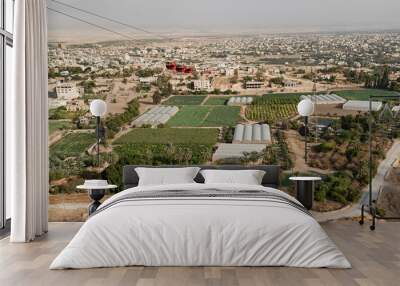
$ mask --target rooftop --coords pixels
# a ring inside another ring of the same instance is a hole
[[[222,160],[222,159],[239,158],[243,157],[245,152],[246,153],[256,152],[258,153],[262,151],[266,148],[266,144],[233,144],[221,143],[218,147],[213,156],[213,161]]]
[[[369,101],[353,100],[349,100],[348,102],[343,105],[343,109],[347,110],[364,111],[369,111],[369,105],[370,105]],[[382,107],[383,106],[382,102],[372,101],[371,104],[371,109],[374,111],[379,111]]]
[[[235,129],[233,141],[234,144],[271,144],[271,137],[270,128],[268,124],[248,124],[244,125],[242,124],[238,124]]]
[[[302,94],[301,99],[309,99],[317,104],[342,104],[346,102],[347,100],[335,94],[320,94],[316,95],[303,95]]]

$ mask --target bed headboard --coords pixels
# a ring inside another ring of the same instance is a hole
[[[252,166],[230,165],[214,165],[206,166],[198,165],[194,167],[199,167],[203,170],[204,169],[234,170],[245,170],[249,169],[262,170],[266,172],[261,185],[269,187],[278,188],[280,185],[280,167],[276,165],[262,165]],[[168,168],[177,167],[185,167],[183,166],[170,166],[172,165],[164,166],[157,166],[135,165],[127,165],[123,167],[123,182],[124,190],[129,188],[136,187],[139,181],[139,178],[135,170],[136,167]],[[199,183],[204,183],[204,179],[200,173],[196,176],[195,181]]]

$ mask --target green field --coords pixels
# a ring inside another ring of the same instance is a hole
[[[382,96],[399,95],[399,93],[394,91],[383,90],[375,89],[364,89],[360,90],[351,90],[337,91],[333,91],[333,94],[334,93],[345,98],[345,99],[352,100],[369,100],[370,95],[371,96]]]
[[[64,106],[54,109],[49,109],[48,114],[50,120],[71,120],[80,116],[84,115],[87,112],[85,111],[81,111],[73,112],[67,111],[65,107]]]
[[[280,120],[284,119],[289,118],[297,114],[297,105],[300,100],[300,94],[269,94],[261,97],[256,98],[252,104],[246,109],[246,117],[251,120],[256,121],[264,121],[270,124],[273,124]]]
[[[308,93],[278,93],[274,94],[267,94],[260,97],[255,97],[253,103],[254,104],[272,104],[291,103],[296,103],[300,101],[300,96],[303,95],[307,95]]]
[[[179,144],[209,144],[213,145],[217,143],[218,132],[218,128],[160,128],[156,129],[144,128],[138,128],[134,129],[127,134],[115,141],[115,145],[116,144],[144,143],[149,144],[164,144],[168,143]]]
[[[49,134],[51,134],[59,130],[71,129],[73,127],[71,122],[70,121],[56,120],[49,120]]]
[[[168,126],[177,127],[209,127],[230,126],[235,125],[240,118],[240,107],[216,106],[184,106],[175,116],[168,121]]]
[[[175,96],[171,97],[162,104],[167,105],[182,106],[187,105],[199,105],[203,102],[206,97],[207,96]]]
[[[168,121],[167,125],[175,127],[187,126],[196,127],[200,127],[210,111],[211,107],[201,106],[184,106],[184,107],[180,109],[178,113]]]
[[[96,142],[95,134],[91,133],[71,133],[66,136],[61,140],[50,147],[50,156],[56,156],[60,158],[60,159],[64,159],[68,157],[76,157],[80,155],[87,150],[90,146]]]
[[[226,104],[230,97],[211,97],[203,104],[206,105],[226,105]]]
[[[203,124],[203,126],[232,126],[236,124],[240,118],[240,107],[239,107],[218,106],[214,107],[213,107],[211,111],[205,120]]]

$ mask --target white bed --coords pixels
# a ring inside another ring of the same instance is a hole
[[[181,196],[131,199],[125,200],[121,198],[148,192],[183,191],[207,193],[211,190],[219,192],[230,191],[264,191],[273,197],[282,197],[291,202],[299,204],[294,198],[276,189],[260,186],[232,184],[201,184],[193,183],[158,186],[146,186],[131,188],[115,195],[102,204],[96,214],[88,219],[73,239],[52,263],[49,269],[110,267],[141,265],[148,266],[273,266],[351,268],[350,264],[316,221],[309,215],[297,207],[279,200],[249,197]]]

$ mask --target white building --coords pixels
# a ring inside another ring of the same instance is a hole
[[[298,83],[296,81],[288,80],[284,80],[283,85],[284,83],[284,87],[293,88],[297,87]]]
[[[235,74],[235,69],[230,68],[226,68],[225,71],[225,76],[229,77],[233,77]]]
[[[247,81],[245,85],[246,89],[258,89],[262,87],[263,86],[263,82],[255,81]]]
[[[61,71],[60,74],[60,76],[67,77],[65,76],[69,76],[69,71]]]
[[[398,106],[394,106],[392,109],[392,113],[393,112],[396,114],[400,113],[400,105],[396,105]]]
[[[211,84],[210,80],[193,80],[192,83],[193,89],[196,90],[210,90],[211,88]]]
[[[350,100],[343,105],[343,110],[357,111],[364,112],[368,112],[369,110],[370,103],[369,101],[351,100]],[[373,101],[372,103],[371,101],[371,110],[374,111],[379,111],[383,106],[382,102]]]
[[[79,88],[75,87],[77,86],[71,83],[61,83],[57,85],[56,88],[57,99],[62,100],[71,100],[76,99],[80,97]]]
[[[156,82],[157,81],[157,77],[145,77],[143,78],[139,78],[139,82],[144,85],[150,86],[151,84]]]

